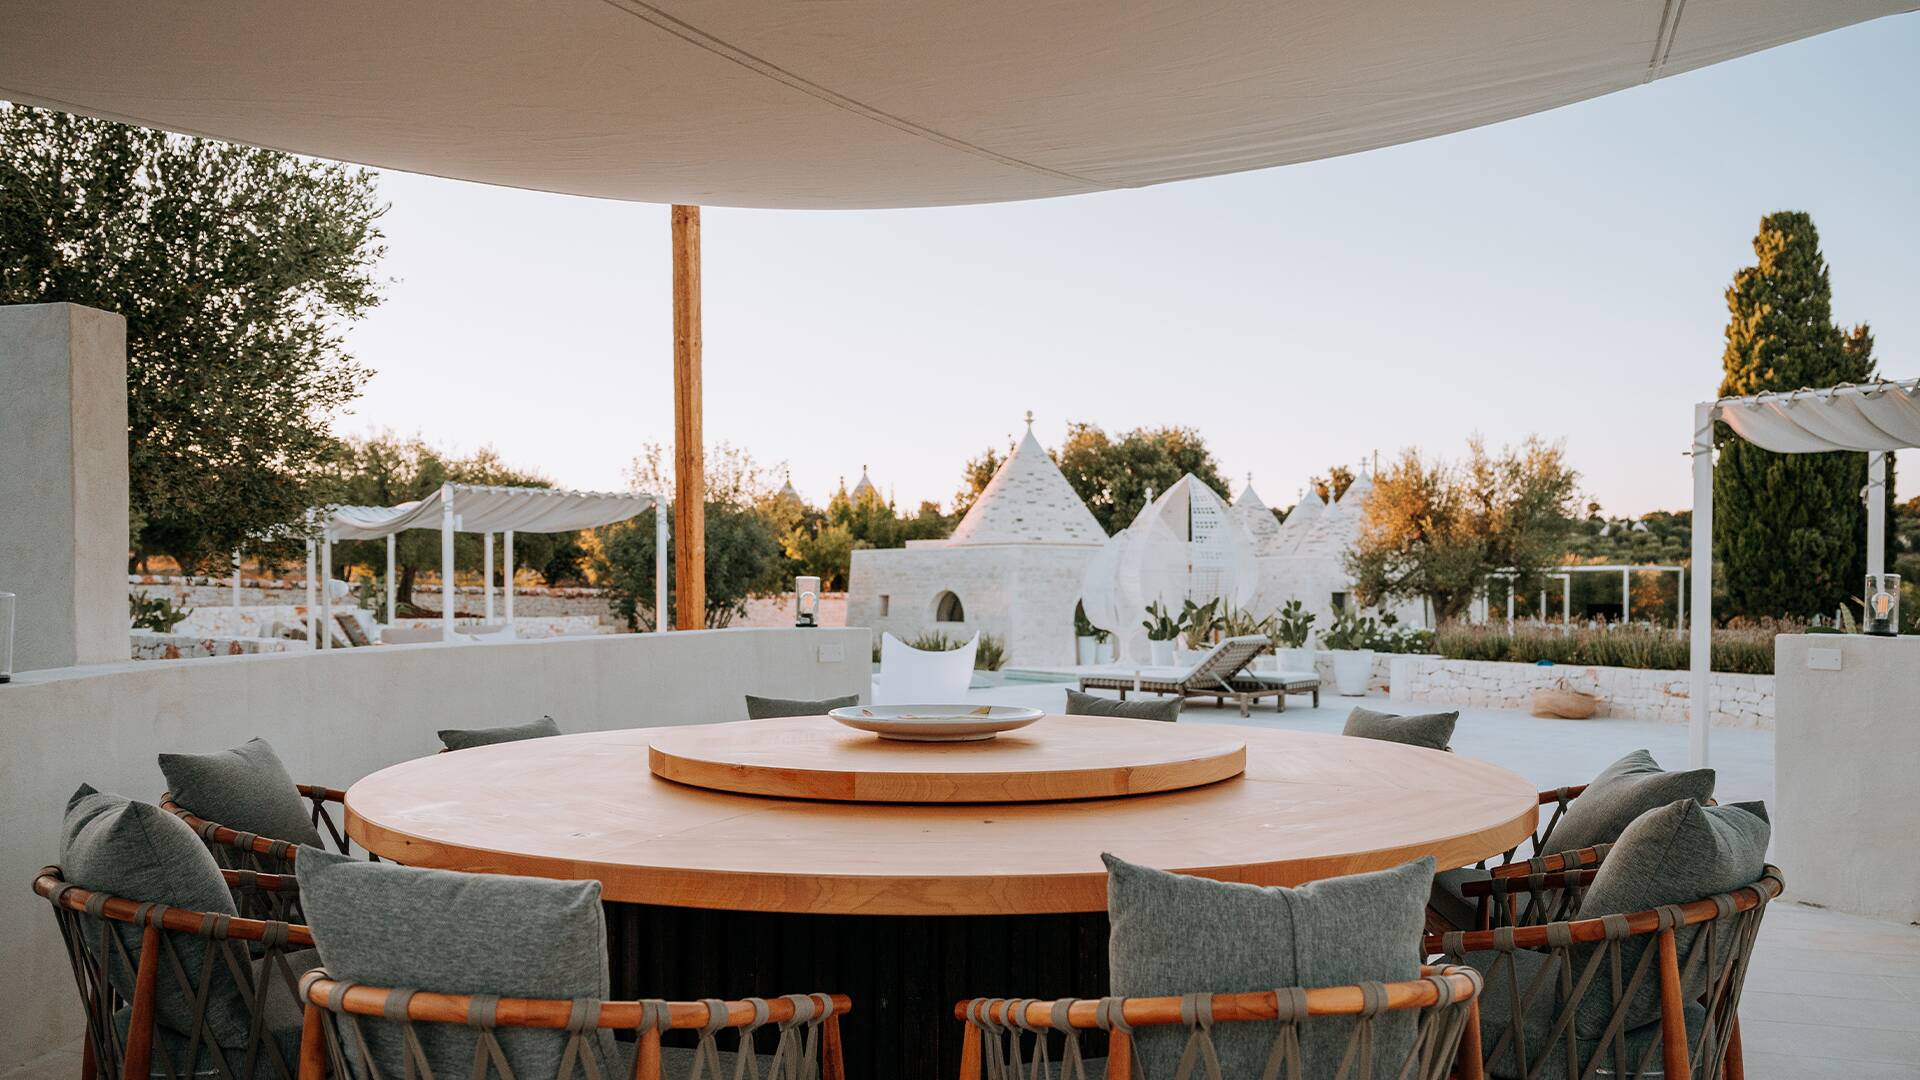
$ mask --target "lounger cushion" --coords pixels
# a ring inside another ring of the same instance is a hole
[[[437,735],[448,751],[555,736],[562,734],[551,716],[544,716],[537,720],[518,725],[476,729],[445,729],[438,731]]]
[[[138,902],[152,902],[212,914],[237,915],[231,892],[207,847],[183,821],[155,806],[81,786],[69,800],[62,825],[60,862],[64,879],[82,888]],[[206,1017],[223,1046],[244,1044],[250,1013],[223,963],[217,961]],[[170,977],[161,979],[156,1001],[161,1022],[180,1032],[192,1029],[192,1004]],[[172,933],[171,941],[191,979],[196,981],[207,943],[201,937]],[[117,950],[109,957],[109,977],[123,998],[132,1000],[135,974],[133,966],[117,959]],[[141,929],[125,923],[114,923],[133,965],[140,960]]]
[[[1088,694],[1069,689],[1066,693],[1066,715],[1104,716],[1167,722],[1177,722],[1183,701],[1177,697],[1148,699],[1144,698],[1128,701]]]
[[[1759,802],[1707,807],[1690,798],[1647,812],[1629,825],[1601,864],[1581,903],[1581,918],[1641,912],[1667,905],[1686,904],[1753,884],[1762,877],[1771,831],[1765,805]],[[1638,992],[1628,1022],[1637,1025],[1659,1016],[1657,985],[1649,982]],[[1604,1001],[1584,1003],[1581,1015],[1582,1034],[1596,1034],[1604,1029],[1608,1013]],[[1635,936],[1621,952],[1625,970],[1631,971],[1643,951],[1654,948],[1653,936]],[[1699,930],[1696,926],[1676,932],[1684,973],[1687,951]],[[1705,990],[1705,966],[1686,985],[1688,1001]]]
[[[367,862],[308,848],[300,852],[295,864],[302,903],[323,964],[333,978],[379,986],[510,997],[607,999],[611,984],[599,881],[559,881],[513,875],[475,874]],[[556,1077],[565,1043],[564,1032],[501,1028],[497,1034],[517,1077]],[[435,1077],[464,1077],[471,1063],[476,1038],[456,1025],[417,1026]],[[383,1075],[402,1075],[399,1031],[376,1021],[367,1023],[370,1045]]]
[[[311,804],[301,795],[288,771],[266,740],[255,738],[240,746],[208,754],[159,754],[158,762],[175,803],[199,817],[241,831],[303,845],[322,846],[322,839],[312,820]]]
[[[1429,856],[1390,870],[1329,879],[1296,888],[1263,887],[1167,873],[1103,855],[1108,869],[1110,992],[1122,996],[1160,996],[1199,992],[1228,993],[1412,979],[1418,976],[1419,958],[1408,943],[1419,940],[1435,862]],[[1267,1025],[1234,1023],[1214,1029],[1226,1076],[1259,1076],[1273,1032]],[[1333,1075],[1351,1028],[1350,1020],[1317,1020],[1301,1029],[1307,1076]],[[1383,1075],[1395,1075],[1413,1042],[1417,1018],[1411,1011],[1380,1019],[1375,1025],[1375,1053]],[[1172,1076],[1185,1036],[1183,1029],[1142,1031],[1139,1042],[1150,1076]]]
[[[1440,750],[1447,750],[1459,716],[1458,710],[1453,711],[1400,715],[1379,712],[1363,707],[1355,707],[1350,711],[1342,735],[1398,743]]]
[[[1661,769],[1647,750],[1635,750],[1606,768],[1569,805],[1565,814],[1553,831],[1543,855],[1568,851],[1616,841],[1629,824],[1648,811],[1686,798],[1704,802],[1712,798],[1716,776],[1711,768],[1669,772]]]
[[[810,700],[763,697],[748,694],[744,696],[749,719],[766,719],[787,717],[823,715],[833,709],[851,707],[859,704],[859,694],[853,694],[818,700]]]

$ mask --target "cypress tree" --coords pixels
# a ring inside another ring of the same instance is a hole
[[[1720,450],[1714,497],[1714,558],[1725,582],[1727,615],[1807,617],[1831,612],[1860,595],[1865,572],[1865,509],[1861,494],[1868,473],[1865,453],[1778,454],[1757,448],[1718,424],[1715,438]],[[1873,377],[1872,336],[1864,324],[1845,333],[1832,322],[1829,274],[1810,214],[1785,210],[1764,217],[1753,243],[1758,264],[1738,270],[1726,295],[1729,311],[1720,395],[1739,396],[1864,381]]]

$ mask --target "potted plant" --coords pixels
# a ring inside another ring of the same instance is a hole
[[[1083,666],[1096,664],[1101,631],[1089,621],[1084,611],[1084,607],[1077,604],[1074,614],[1076,645],[1076,663]]]
[[[1316,664],[1315,651],[1309,647],[1316,615],[1306,611],[1299,599],[1292,599],[1283,607],[1274,622],[1274,629],[1270,635],[1277,649],[1279,668],[1284,671],[1314,672]]]
[[[1370,640],[1377,631],[1370,619],[1365,619],[1350,609],[1337,613],[1332,624],[1321,636],[1322,644],[1332,652],[1332,662],[1336,692],[1343,696],[1363,696],[1367,691],[1372,667],[1373,651],[1369,646]]]
[[[1196,604],[1191,598],[1184,600],[1179,622],[1187,649],[1196,652],[1204,651],[1212,645],[1215,634],[1225,624],[1220,609],[1221,599],[1216,597],[1203,605]]]
[[[1172,666],[1174,643],[1181,633],[1183,625],[1160,602],[1156,601],[1147,608],[1147,617],[1142,624],[1149,642],[1151,663],[1155,666]]]

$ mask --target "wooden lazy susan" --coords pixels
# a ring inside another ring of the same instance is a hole
[[[1206,785],[1240,775],[1247,765],[1245,740],[1222,728],[1052,714],[1029,726],[982,742],[928,743],[893,741],[844,727],[824,715],[657,729],[649,741],[650,771],[665,779],[713,790],[781,798],[860,802],[941,803],[1001,803],[1106,798],[1172,791]]]

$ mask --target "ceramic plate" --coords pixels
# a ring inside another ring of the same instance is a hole
[[[923,705],[857,706],[834,709],[828,715],[843,725],[878,734],[881,738],[908,741],[937,742],[977,741],[994,738],[998,733],[1027,726],[1044,717],[1043,710],[1027,707],[927,704]]]

